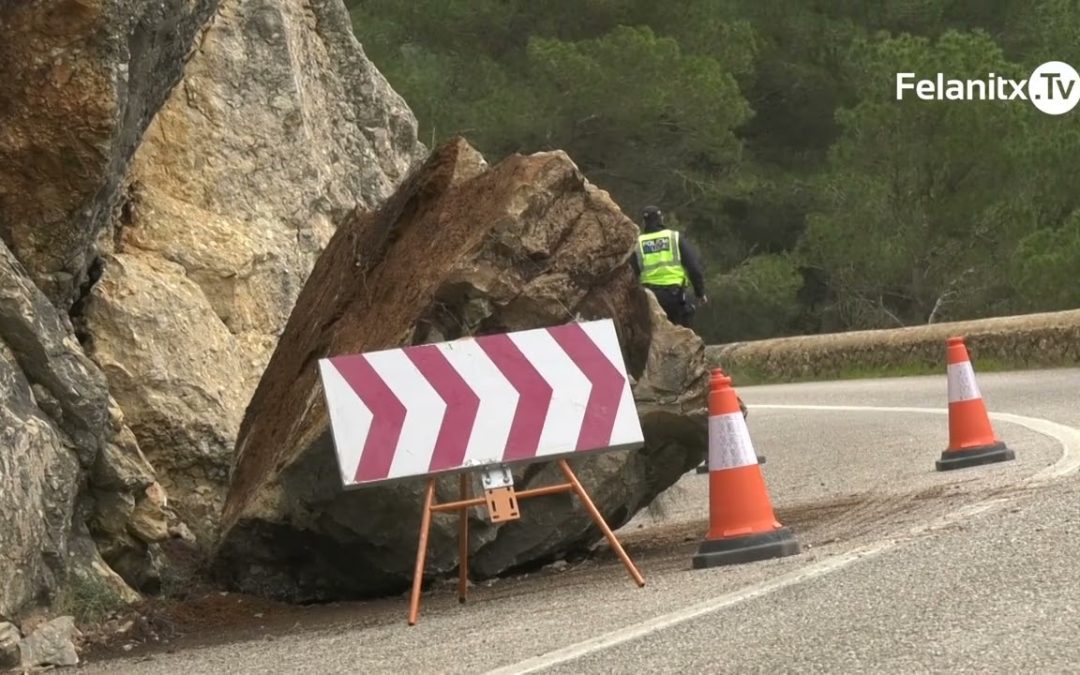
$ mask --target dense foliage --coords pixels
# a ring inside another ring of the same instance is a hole
[[[714,342],[803,333],[903,325],[1080,306],[1080,191],[1076,190],[1080,149],[1080,108],[1061,116],[1044,115],[1026,101],[895,101],[895,73],[983,79],[991,73],[1020,80],[1046,60],[1080,64],[1080,3],[1065,0],[679,0],[661,4],[648,0],[348,0],[356,33],[369,55],[416,112],[426,144],[463,134],[492,161],[512,153],[564,148],[594,183],[608,190],[632,216],[646,203],[656,203],[698,244],[709,266],[711,304],[700,315],[698,331]]]

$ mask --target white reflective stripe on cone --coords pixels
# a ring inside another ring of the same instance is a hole
[[[757,457],[751,441],[746,423],[741,413],[739,412],[709,417],[709,471],[735,468],[757,464]]]
[[[950,403],[954,403],[982,398],[977,384],[971,363],[968,361],[947,366],[948,379],[948,395]]]

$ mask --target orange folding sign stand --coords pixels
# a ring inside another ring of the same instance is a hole
[[[566,483],[515,491],[509,468],[502,466],[491,468],[483,473],[484,497],[470,498],[468,474],[460,474],[460,501],[439,503],[435,502],[435,478],[429,478],[426,488],[420,528],[418,549],[409,608],[408,624],[413,627],[418,621],[421,591],[431,519],[435,512],[459,511],[459,564],[458,598],[461,603],[466,602],[468,579],[468,509],[475,507],[486,507],[491,522],[496,523],[520,519],[519,501],[529,498],[568,492],[574,492],[622,562],[633,580],[640,587],[646,585],[643,576],[623,548],[565,459],[560,459],[556,461],[566,479]]]

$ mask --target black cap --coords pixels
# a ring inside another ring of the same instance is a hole
[[[648,205],[643,208],[642,213],[643,220],[645,224],[645,228],[647,232],[658,231],[664,228],[662,226],[663,219],[661,210],[657,207],[652,205]]]

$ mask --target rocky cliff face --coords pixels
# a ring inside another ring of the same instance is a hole
[[[392,590],[407,578],[415,545],[418,487],[408,484],[340,495],[313,363],[323,355],[561,323],[577,317],[615,317],[627,355],[647,441],[644,451],[595,458],[577,467],[608,519],[619,525],[703,457],[705,371],[700,340],[666,322],[625,265],[637,228],[559,152],[511,158],[491,169],[466,143],[450,143],[413,172],[426,150],[417,141],[415,119],[353,39],[342,0],[8,0],[0,4],[0,231],[0,626],[35,605],[52,602],[73,586],[105,588],[119,600],[160,587],[163,548],[169,538],[193,539],[208,550],[217,538],[222,505],[227,536],[218,550],[218,569],[239,586],[300,599]],[[526,520],[499,528],[475,524],[476,573],[486,576],[585,546],[597,538],[580,508],[558,497],[526,508]],[[456,564],[447,529],[433,534],[432,569],[443,572]],[[546,481],[546,470],[519,470],[519,486]]]
[[[577,460],[576,467],[607,519],[620,526],[705,456],[705,371],[703,343],[690,331],[669,324],[651,296],[639,287],[627,263],[638,231],[604,192],[591,185],[563,152],[513,156],[490,168],[468,144],[460,140],[442,146],[376,213],[357,212],[338,229],[309,279],[241,424],[235,469],[223,519],[223,537],[217,555],[217,569],[235,588],[296,600],[322,599],[403,589],[412,571],[423,481],[409,481],[342,492],[316,362],[324,356],[561,324],[580,318],[613,318],[623,345],[646,437],[644,450]],[[482,576],[557,557],[600,538],[584,511],[567,494],[529,501],[523,508],[524,520],[496,528],[480,522],[473,529],[474,571]],[[456,566],[455,524],[436,520],[429,560],[432,572],[444,572]],[[536,464],[516,471],[520,488],[554,482],[553,467]],[[452,498],[457,479],[445,478],[440,486],[441,499]]]
[[[107,386],[101,371],[84,355],[66,318],[47,300],[4,244],[0,246],[0,450],[0,616],[12,616],[30,602],[55,599],[55,592],[69,571],[69,557],[78,557],[75,566],[90,571],[97,556],[73,556],[80,547],[72,541],[83,536],[111,508],[108,521],[114,527],[100,537],[107,556],[129,559],[128,569],[146,576],[149,546],[167,537],[163,501],[151,498],[155,477],[117,415],[111,415]],[[123,592],[114,575],[105,570],[91,583],[105,582]],[[95,500],[94,490],[103,491],[101,501]],[[87,476],[96,486],[87,490]],[[118,504],[114,509],[106,505],[110,500]]]
[[[172,499],[197,535],[210,541],[222,503],[240,418],[311,268],[333,232],[333,222],[355,207],[373,207],[387,196],[421,154],[412,113],[367,59],[355,39],[341,0],[222,0],[216,17],[202,37],[181,79],[154,119],[137,150],[110,228],[104,270],[86,302],[85,322],[90,354],[106,373],[112,391],[152,464],[160,471]]]
[[[216,8],[216,0],[57,0],[46,2],[15,0],[0,5],[0,144],[0,236],[27,269],[32,280],[64,311],[70,306],[96,257],[94,240],[107,224],[114,196],[145,129],[182,73],[184,61],[198,32]]]
[[[115,572],[132,586],[151,591],[157,587],[158,544],[169,536],[187,535],[172,508],[188,520],[205,546],[211,542],[240,416],[304,282],[341,213],[376,204],[391,191],[422,152],[412,114],[364,55],[354,38],[341,0],[14,0],[0,4],[0,198],[0,417],[0,619],[51,597],[64,577],[94,575],[124,597],[132,597]]]

